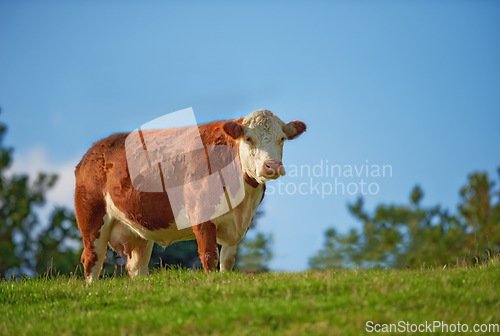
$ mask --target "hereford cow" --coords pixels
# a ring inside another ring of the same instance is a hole
[[[282,161],[283,141],[294,139],[306,130],[306,125],[299,120],[286,124],[270,111],[258,110],[243,118],[225,121],[216,121],[189,128],[174,128],[115,134],[93,144],[76,168],[75,209],[78,226],[81,231],[84,247],[81,259],[87,281],[91,282],[99,276],[108,245],[123,256],[127,255],[126,269],[131,277],[147,273],[149,261],[154,241],[165,246],[177,241],[197,239],[200,258],[205,272],[216,269],[219,259],[217,244],[222,246],[220,256],[220,271],[228,271],[233,269],[237,247],[247,231],[258,207],[264,196],[266,181],[277,178],[285,173]],[[159,152],[173,148],[183,148],[183,153],[176,155],[163,155],[163,161],[157,163],[154,158]],[[201,146],[193,146],[197,136]]]

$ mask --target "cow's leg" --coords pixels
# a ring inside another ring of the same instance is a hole
[[[106,215],[105,204],[104,200],[89,193],[87,193],[84,186],[77,186],[75,194],[75,213],[77,220],[78,226],[81,232],[84,248],[81,258],[84,268],[84,275],[88,283],[91,283],[93,280],[98,279],[106,253],[110,230],[113,220]]]
[[[237,250],[237,245],[232,246],[228,245],[222,245],[221,249],[220,258],[220,271],[230,271],[233,269],[235,262],[235,258]]]
[[[209,221],[193,226],[193,231],[197,240],[199,256],[205,271],[208,272],[216,269],[218,262],[218,249],[216,239],[216,226],[211,222]]]
[[[126,268],[130,277],[135,277],[139,275],[148,275],[148,265],[151,255],[154,242],[150,240],[137,239],[134,241],[134,245],[128,256]]]
[[[103,216],[103,224],[99,232],[99,237],[95,238],[93,246],[97,259],[94,266],[90,268],[89,274],[86,278],[87,282],[90,283],[95,280],[97,280],[102,269],[104,260],[105,260],[110,234],[111,229],[113,224],[113,219],[107,214]]]

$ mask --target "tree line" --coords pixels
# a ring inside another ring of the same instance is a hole
[[[496,181],[491,181],[487,173],[479,172],[468,176],[467,182],[460,190],[460,203],[456,211],[452,213],[438,206],[422,206],[423,190],[417,185],[411,192],[407,204],[381,204],[371,213],[365,209],[363,197],[348,206],[349,212],[362,224],[359,229],[353,228],[346,234],[340,234],[333,228],[326,231],[324,247],[308,260],[312,269],[387,267],[397,268],[477,262],[483,261],[500,252],[500,190]],[[57,183],[57,175],[41,173],[35,178],[9,171],[12,161],[13,149],[4,146],[4,139],[7,129],[6,124],[0,123],[0,279],[48,274],[80,274],[81,238],[73,210],[62,207],[52,208],[47,221],[41,220],[41,212],[46,210],[46,193]],[[269,270],[269,263],[272,257],[271,249],[272,237],[254,230],[254,234],[249,235],[240,243],[235,269],[247,272],[261,272]],[[196,240],[175,243],[166,248],[155,245],[150,262],[150,267],[167,267],[175,264],[188,268],[198,268],[201,264],[198,257]],[[126,260],[109,249],[104,266],[104,272],[110,275],[123,275]],[[258,212],[252,227],[256,227],[256,222],[264,213]]]
[[[381,204],[371,213],[365,209],[363,197],[348,206],[349,212],[362,224],[360,229],[352,229],[346,234],[340,234],[333,228],[326,231],[324,247],[308,260],[312,269],[344,268],[351,267],[389,267],[394,268],[464,264],[468,265],[484,261],[500,253],[500,191],[497,181],[492,181],[486,172],[477,172],[469,175],[467,182],[460,190],[460,202],[456,210],[452,213],[438,205],[434,206],[422,206],[424,191],[416,185],[411,192],[407,203],[399,204]],[[497,179],[500,175],[499,167]]]

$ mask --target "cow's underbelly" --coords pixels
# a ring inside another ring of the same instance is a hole
[[[138,223],[128,218],[125,213],[116,207],[109,193],[105,194],[107,216],[112,220],[109,243],[115,251],[125,253],[139,243],[141,239],[147,240],[151,240],[163,246],[167,246],[177,241],[192,240],[196,238],[191,227],[178,230],[175,222],[165,229],[150,230]],[[224,245],[236,245],[242,240],[250,225],[263,193],[261,188],[253,188],[246,186],[246,196],[238,206],[223,215],[212,220],[217,229],[217,243]]]
[[[195,238],[192,228],[190,227],[184,229],[178,230],[174,222],[166,229],[150,230],[138,223],[130,219],[121,211],[115,205],[109,194],[105,194],[107,214],[117,222],[113,226],[110,237],[110,244],[114,248],[113,244],[111,242],[118,242],[131,240],[135,237],[141,238],[147,240],[151,240],[163,246],[167,246],[177,241],[190,240],[195,239]]]

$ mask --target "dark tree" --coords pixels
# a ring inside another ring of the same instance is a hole
[[[0,273],[2,277],[18,276],[22,274],[34,275],[42,273],[50,269],[54,272],[67,273],[74,271],[78,263],[78,242],[79,234],[73,212],[69,210],[60,208],[54,210],[48,223],[41,223],[37,212],[46,202],[45,193],[56,184],[57,176],[52,174],[39,173],[38,177],[33,181],[26,175],[8,171],[12,161],[12,149],[4,146],[3,141],[7,129],[4,123],[0,123]]]

